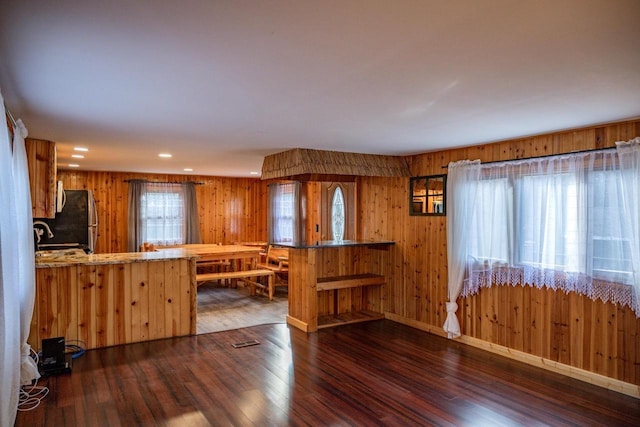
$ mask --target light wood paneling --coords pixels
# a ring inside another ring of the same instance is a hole
[[[67,341],[82,340],[88,349],[175,336],[194,334],[196,318],[195,287],[195,261],[187,259],[171,260],[113,264],[89,265],[80,264],[66,267],[38,268],[36,272],[36,298],[29,342],[34,349],[39,349],[43,338],[64,336]]]
[[[290,249],[289,252],[289,305],[287,321],[297,327],[305,331],[313,331],[317,330],[317,320],[318,308],[316,286],[316,276],[317,261],[316,250],[312,249]]]
[[[322,182],[301,182],[301,192],[304,202],[304,212],[305,216],[303,220],[304,222],[304,239],[310,241],[317,241],[324,240],[322,234],[321,226],[322,222],[322,208],[321,204]]]
[[[464,335],[634,384],[640,384],[640,321],[631,310],[578,295],[518,286],[481,289],[479,294],[459,301],[458,315]],[[447,297],[446,217],[410,217],[408,202],[409,178],[379,178],[359,177],[357,181],[360,209],[358,218],[360,238],[394,240],[397,246],[390,264],[384,304],[385,311],[433,329],[441,329],[446,315],[445,305]],[[412,174],[416,176],[442,174],[450,161],[479,158],[484,162],[562,153],[615,146],[616,141],[627,140],[640,135],[640,119],[536,136],[471,147],[422,154],[408,158]]]
[[[174,182],[193,181],[203,183],[196,186],[200,224],[204,243],[218,243],[229,244],[239,241],[266,241],[267,182],[250,178],[230,178],[203,176],[125,173],[111,172],[91,172],[60,170],[57,175],[67,189],[84,189],[93,190],[96,201],[99,223],[96,253],[127,252],[127,230],[128,184],[125,180],[134,179],[146,179],[150,181],[169,181]]]
[[[30,190],[32,201],[32,216],[35,218],[53,218],[55,214],[56,188],[56,148],[55,143],[50,141],[27,138],[25,141],[25,146],[28,165],[30,184]]]

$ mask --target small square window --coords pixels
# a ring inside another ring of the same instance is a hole
[[[415,216],[446,216],[446,175],[435,175],[431,176],[414,177],[410,178],[410,188],[409,211],[410,215]]]

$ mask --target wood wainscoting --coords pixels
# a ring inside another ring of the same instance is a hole
[[[630,309],[576,295],[518,286],[483,289],[476,295],[457,301],[460,307],[458,315],[464,335],[487,343],[494,344],[635,385],[640,385],[640,321]],[[357,178],[359,208],[358,219],[360,238],[396,241],[396,247],[390,265],[384,303],[385,311],[428,327],[440,330],[446,318],[447,280],[446,217],[422,217],[409,215],[409,178]],[[573,151],[614,147],[616,141],[626,141],[640,135],[640,118],[617,123],[589,127],[478,146],[422,154],[410,157],[409,162],[413,176],[445,174],[448,162],[466,159],[480,159],[485,162],[565,153]]]

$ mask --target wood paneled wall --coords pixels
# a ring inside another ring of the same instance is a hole
[[[32,214],[34,218],[54,218],[56,211],[56,148],[55,143],[50,141],[27,138],[25,141],[25,147],[29,171],[30,191],[32,198]]]
[[[203,183],[196,186],[200,224],[204,243],[222,243],[226,244],[241,241],[266,241],[267,187],[267,182],[252,178],[235,178],[183,175],[145,174],[59,170],[58,179],[63,181],[64,189],[84,189],[93,190],[96,201],[99,223],[96,253],[127,252],[127,232],[128,186],[127,179],[146,179],[150,181],[169,181],[174,182],[191,181]]]
[[[63,336],[67,341],[80,340],[87,349],[194,334],[196,329],[195,261],[188,259],[171,259],[140,262],[128,262],[92,265],[79,264],[61,267],[36,268],[36,298],[28,343],[35,349],[39,351],[42,339]]]
[[[481,290],[479,294],[459,301],[458,317],[465,335],[630,383],[640,385],[640,321],[631,310],[578,295],[530,288],[504,286]],[[425,325],[427,329],[441,329],[446,316],[447,286],[446,217],[409,217],[409,178],[358,178],[360,239],[388,239],[397,242],[384,304],[386,311],[415,323]],[[485,162],[538,156],[614,146],[616,141],[624,141],[640,136],[640,119],[464,148],[421,154],[409,158],[412,174],[416,176],[441,174],[447,171],[441,167],[450,162],[465,159],[480,159]]]

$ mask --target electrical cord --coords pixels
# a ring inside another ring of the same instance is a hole
[[[86,350],[86,343],[80,340],[70,340],[65,343],[65,351],[71,354],[72,359],[76,359],[80,357],[85,354]]]
[[[31,385],[25,385],[21,386],[19,397],[18,407],[18,411],[29,411],[34,409],[39,406],[40,402],[47,396],[49,392],[49,388],[46,386],[39,386],[37,380]]]
[[[34,380],[32,384],[28,385],[22,385],[19,392],[18,411],[29,411],[34,409],[39,406],[40,402],[48,395],[50,389],[46,386],[38,386],[38,380]],[[31,350],[31,355],[38,366],[39,358],[39,354],[32,349]]]
[[[43,399],[49,394],[48,382],[43,386],[38,385],[38,380],[34,380],[32,384],[28,385],[22,385],[19,392],[18,411],[29,411],[38,407]],[[72,340],[65,343],[65,353],[71,353],[71,358],[76,359],[85,354],[86,345],[87,344],[80,340]],[[37,366],[38,365],[41,353],[36,353],[32,348],[31,354]]]

